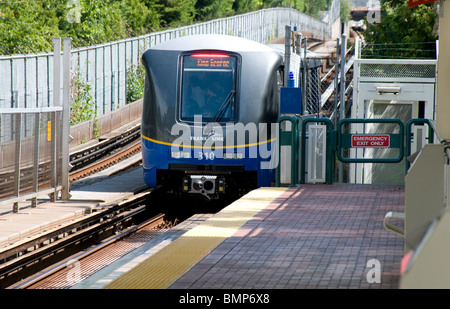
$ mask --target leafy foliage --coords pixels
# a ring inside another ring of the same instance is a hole
[[[94,101],[90,93],[91,87],[89,83],[84,80],[77,74],[72,77],[71,84],[71,101],[70,124],[73,125],[85,121],[92,119],[95,115]]]
[[[71,37],[75,47],[94,45],[99,43],[155,31],[163,27],[171,26],[175,27],[191,23],[198,20],[207,20],[257,10],[262,8],[283,6],[291,7],[317,17],[318,13],[326,8],[326,0],[32,0],[28,1],[18,0],[1,0],[0,5],[0,27],[4,30],[0,31],[0,54],[20,54],[44,52],[53,50],[52,37]],[[72,77],[71,94],[71,125],[91,119],[96,123],[96,132],[99,132],[96,118],[95,101],[91,94],[91,85],[76,74]],[[127,70],[127,104],[143,97],[144,71],[143,65],[137,65]]]
[[[144,84],[145,78],[145,70],[142,64],[137,66],[133,65],[128,69],[126,74],[127,80],[126,88],[127,92],[127,103],[133,102],[143,97]]]
[[[234,14],[257,10],[262,8],[283,6],[291,7],[317,18],[319,11],[326,9],[327,0],[33,0],[29,1],[15,0],[2,0],[0,4],[0,27],[4,30],[0,31],[0,54],[15,54],[51,51],[53,47],[51,37],[72,37],[74,46],[78,47],[92,45],[121,38],[159,30],[161,26],[178,26],[188,24],[198,20],[204,20],[224,17]]]
[[[433,33],[433,28],[436,22],[437,18],[433,3],[410,7],[408,5],[408,1],[398,0],[382,0],[381,3],[382,14],[380,23],[368,23],[366,19],[367,28],[364,36],[366,41],[369,45],[365,52],[367,56],[385,58],[435,58],[435,43],[436,37]]]

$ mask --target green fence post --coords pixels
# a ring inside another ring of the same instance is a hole
[[[290,186],[298,186],[298,130],[298,118],[295,116],[290,116],[286,115],[279,117],[277,121],[279,133],[278,149],[278,153],[280,157],[281,154],[281,146],[291,146],[291,182]],[[276,173],[276,185],[278,188],[281,184],[280,175],[280,161],[277,166]],[[284,121],[289,121],[291,124],[291,131],[282,131],[281,124]]]
[[[405,151],[406,171],[408,171],[410,164],[408,160],[407,159],[411,154],[411,129],[412,125],[423,124],[427,124],[428,126],[428,142],[430,143],[434,143],[434,130],[432,124],[430,120],[425,118],[415,118],[409,120],[406,125],[406,131],[405,135],[406,135]]]

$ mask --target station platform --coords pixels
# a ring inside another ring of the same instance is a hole
[[[403,238],[383,228],[383,218],[388,211],[402,212],[404,207],[404,186],[336,184],[330,185],[309,184],[288,188],[261,188],[253,191],[226,207],[218,213],[180,235],[160,242],[160,248],[149,250],[144,258],[116,276],[109,275],[97,279],[95,288],[114,289],[330,289],[397,289],[400,277],[400,265],[403,254]],[[90,288],[82,284],[73,288]],[[127,266],[122,263],[117,269]]]

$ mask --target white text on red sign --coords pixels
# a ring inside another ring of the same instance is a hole
[[[390,143],[389,135],[385,134],[387,135],[352,135],[352,147],[389,147]]]

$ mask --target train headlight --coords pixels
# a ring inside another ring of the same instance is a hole
[[[187,159],[191,158],[191,153],[189,152],[176,151],[172,151],[171,153],[171,157],[177,159],[182,159],[180,158]]]

